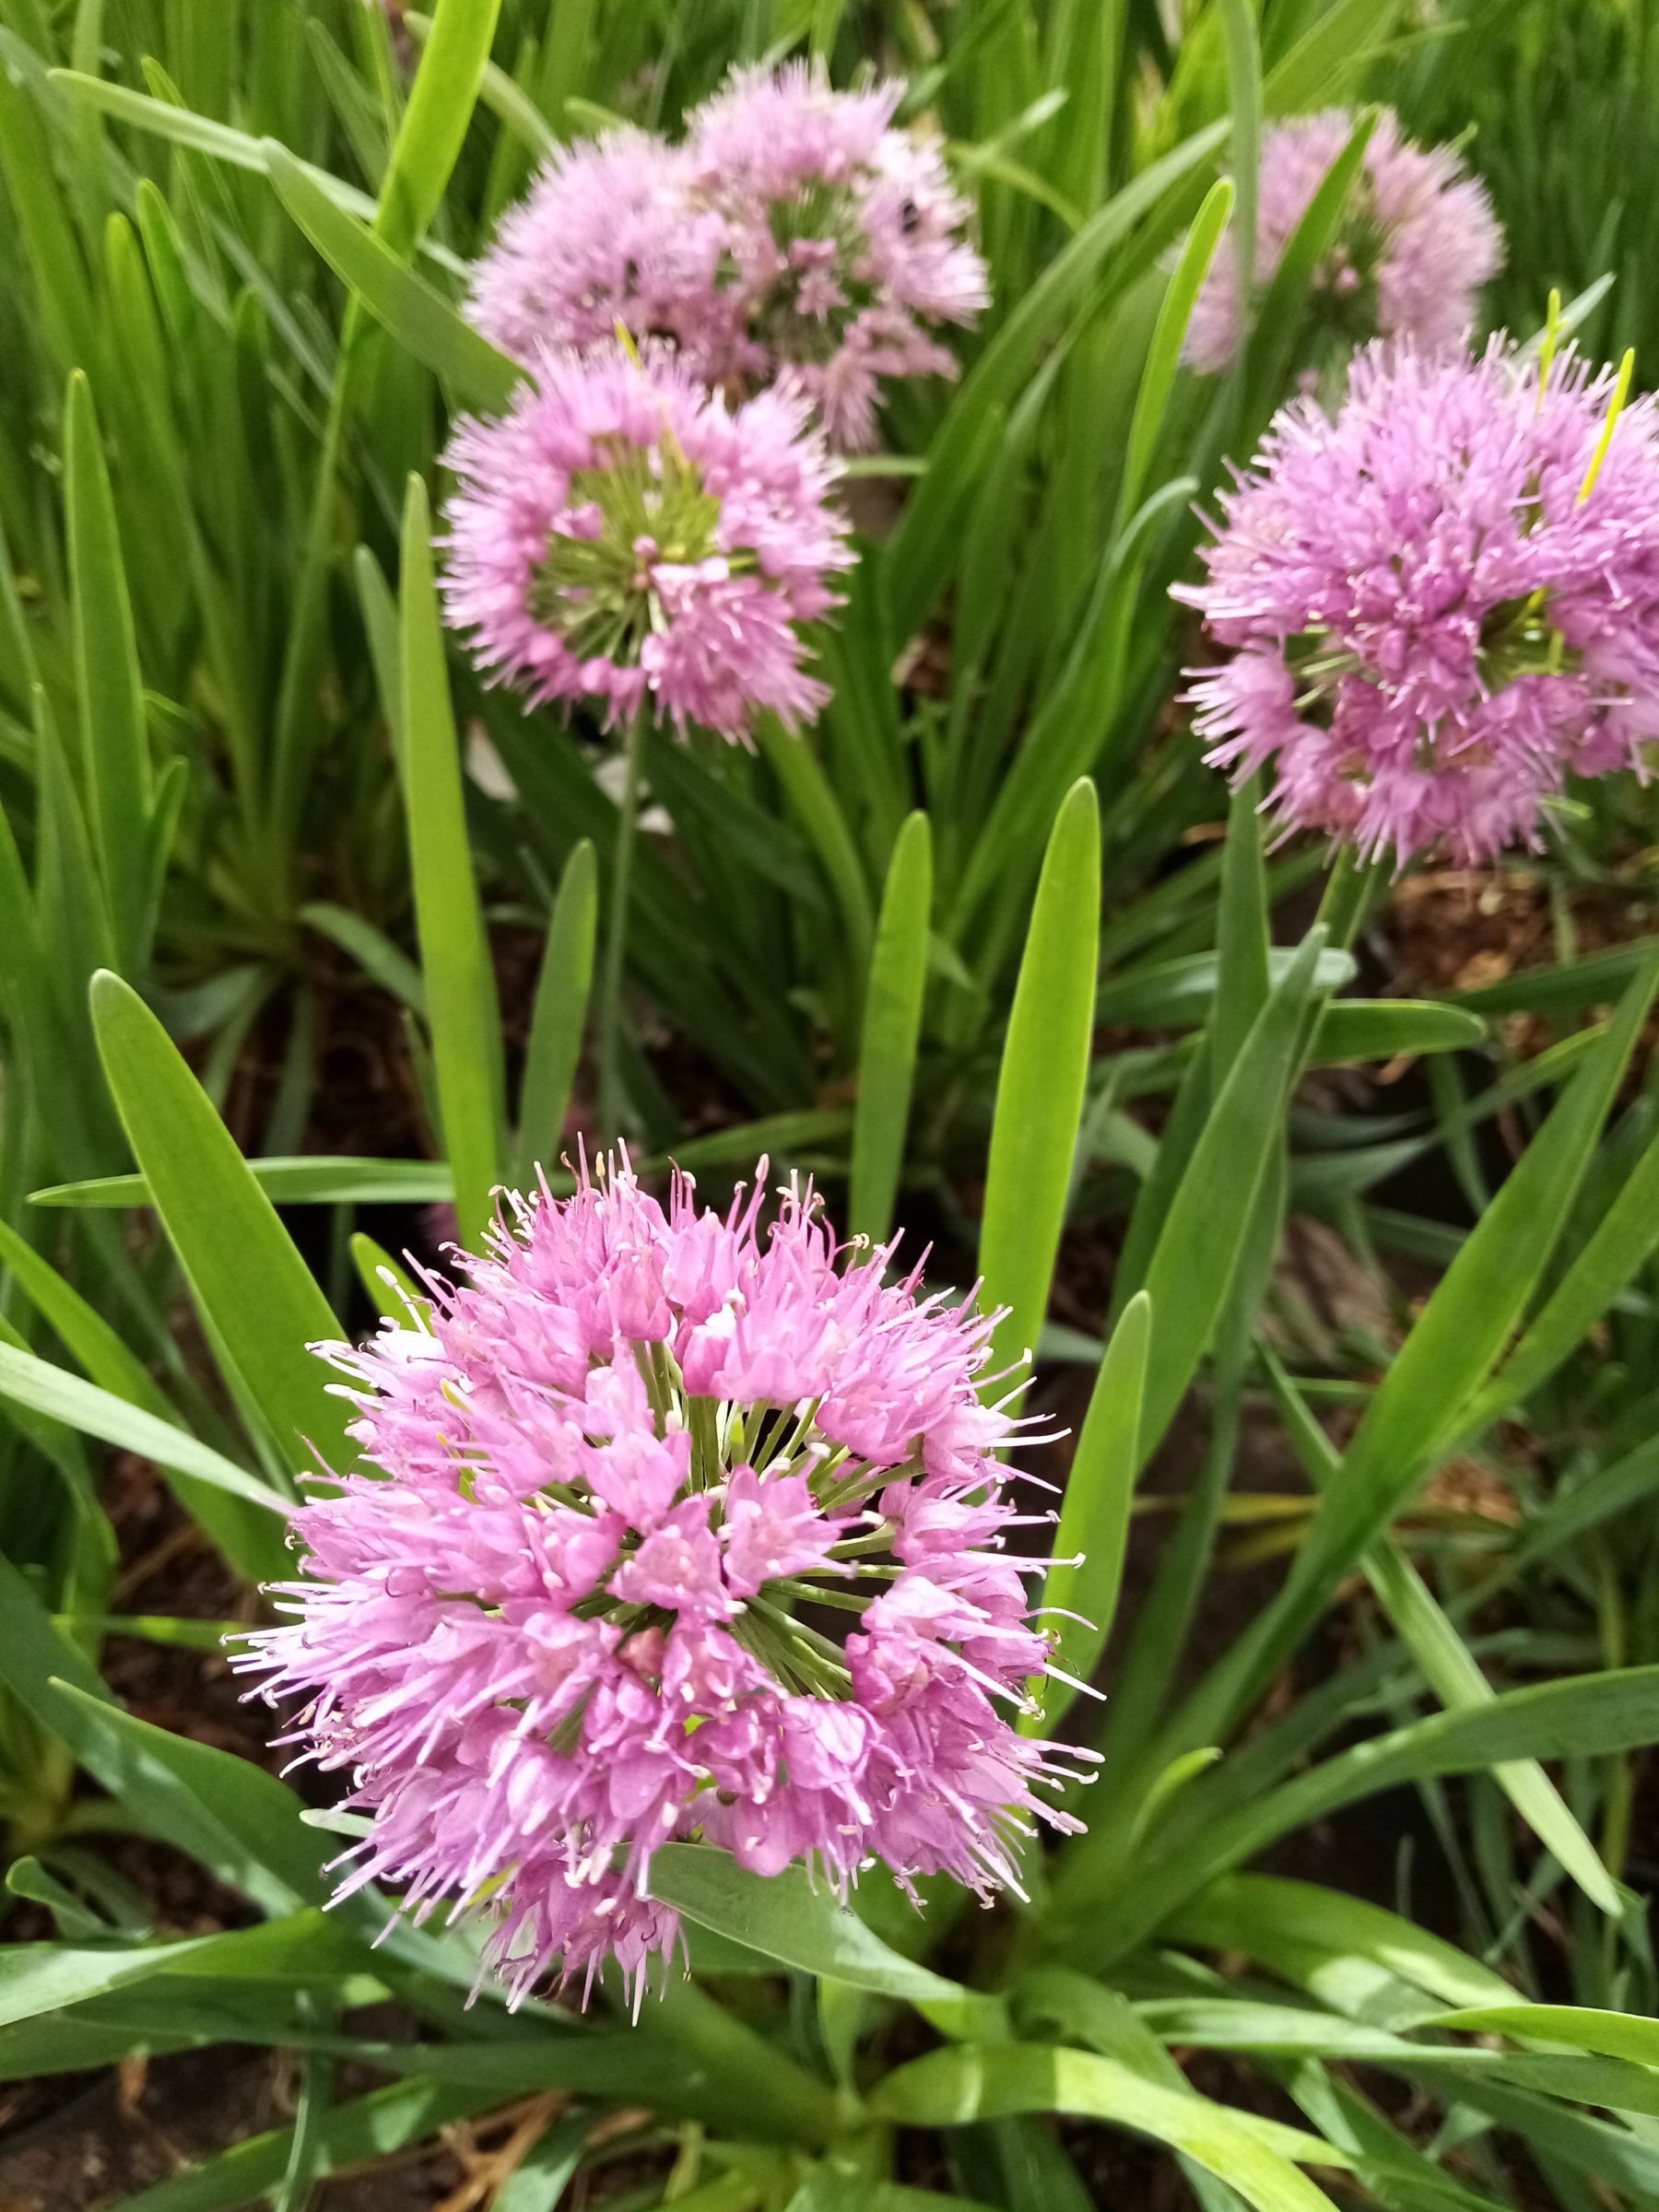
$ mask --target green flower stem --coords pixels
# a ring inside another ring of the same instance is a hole
[[[651,712],[648,694],[629,720],[623,754],[625,771],[614,850],[607,931],[598,1012],[598,1073],[597,1122],[601,1142],[609,1146],[621,1135],[622,1100],[617,1062],[628,910],[638,822],[641,759],[644,731]]]

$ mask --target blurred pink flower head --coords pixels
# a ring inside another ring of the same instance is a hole
[[[689,117],[683,146],[630,128],[555,153],[474,272],[469,315],[490,340],[533,368],[542,347],[603,344],[618,320],[636,339],[669,339],[700,381],[740,397],[790,372],[813,403],[832,444],[850,449],[874,443],[881,383],[886,379],[955,372],[955,359],[935,335],[940,325],[970,323],[987,302],[985,267],[967,236],[971,207],[950,183],[937,142],[891,124],[902,86],[838,94],[819,68],[739,71],[721,92]]]
[[[874,444],[880,387],[884,379],[954,373],[954,359],[934,334],[941,324],[968,324],[988,303],[985,266],[967,237],[971,206],[951,185],[937,141],[891,126],[904,88],[891,81],[854,94],[833,91],[822,69],[796,62],[776,72],[762,68],[735,72],[726,87],[688,119],[687,145],[699,196],[724,216],[747,346],[745,368],[753,380],[794,369],[816,404],[833,444],[853,450]]]
[[[1464,344],[1473,324],[1477,292],[1503,264],[1503,240],[1483,183],[1467,174],[1458,155],[1449,147],[1420,148],[1403,137],[1394,113],[1384,109],[1373,128],[1334,243],[1314,274],[1312,286],[1312,316],[1328,341],[1345,349],[1382,335],[1408,340],[1424,352]],[[1357,118],[1333,109],[1286,123],[1265,132],[1260,150],[1254,277],[1258,290],[1268,286],[1325,175],[1350,140]],[[1185,359],[1202,372],[1217,372],[1230,365],[1239,341],[1238,271],[1231,233],[1224,235],[1196,302],[1185,338]]]
[[[1441,852],[1460,865],[1484,860],[1512,841],[1538,844],[1541,815],[1570,772],[1593,776],[1641,762],[1640,747],[1659,735],[1659,419],[1648,396],[1624,406],[1606,437],[1615,377],[1558,358],[1541,391],[1536,364],[1496,340],[1482,359],[1428,357],[1380,344],[1357,357],[1347,396],[1333,419],[1306,399],[1279,412],[1253,465],[1220,500],[1224,518],[1205,555],[1207,581],[1176,594],[1201,610],[1208,635],[1230,657],[1197,671],[1188,699],[1212,763],[1243,772],[1272,764],[1270,803],[1287,828],[1315,828],[1352,841],[1363,853]]]
[[[1017,1423],[979,1394],[993,1321],[885,1278],[889,1251],[838,1252],[810,1192],[790,1185],[769,1231],[759,1222],[762,1185],[717,1215],[677,1176],[665,1208],[640,1189],[624,1159],[582,1174],[571,1199],[517,1198],[459,1287],[430,1277],[424,1318],[363,1347],[321,1347],[347,1378],[368,1473],[335,1478],[294,1516],[304,1571],[278,1595],[288,1622],[253,1636],[238,1663],[267,1674],[262,1694],[306,1699],[295,1736],[324,1767],[351,1773],[350,1805],[375,1817],[342,1891],[388,1882],[418,1918],[443,1902],[494,1920],[486,1959],[519,1998],[558,1963],[587,1983],[612,1956],[639,1998],[650,1959],[675,1947],[677,1916],[649,1897],[652,1853],[671,1839],[716,1844],[762,1876],[804,1860],[842,1894],[863,1868],[883,1861],[901,1882],[944,1871],[987,1898],[1016,1877],[1016,1852],[1034,1816],[1075,1829],[1036,1794],[1056,1773],[1055,1747],[1021,1736],[1011,1724],[1049,1657],[1005,1536],[1015,1522],[999,1453]]]
[[[851,562],[844,523],[828,500],[835,470],[800,391],[781,383],[734,409],[699,386],[683,362],[657,348],[637,360],[617,344],[587,353],[545,352],[505,417],[460,424],[445,459],[459,484],[447,507],[441,585],[448,621],[469,638],[481,667],[537,700],[592,699],[612,722],[647,704],[661,723],[699,724],[736,741],[747,737],[756,712],[771,712],[792,725],[817,713],[828,692],[807,671],[808,647],[802,629],[833,606],[832,576]]]

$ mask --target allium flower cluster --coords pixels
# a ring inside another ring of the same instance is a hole
[[[1221,500],[1225,523],[1205,555],[1208,581],[1179,594],[1203,611],[1207,632],[1231,657],[1195,675],[1190,697],[1212,763],[1247,771],[1273,763],[1273,804],[1288,826],[1324,829],[1371,853],[1441,850],[1461,865],[1537,836],[1540,810],[1571,772],[1593,776],[1634,763],[1641,743],[1659,735],[1659,418],[1647,397],[1623,408],[1607,435],[1614,378],[1557,360],[1541,388],[1536,366],[1495,342],[1482,359],[1428,359],[1408,349],[1373,347],[1356,359],[1347,397],[1333,420],[1305,399],[1280,411],[1253,467]]]
[[[652,1956],[673,1950],[677,1919],[648,1894],[652,1853],[668,1839],[701,1839],[763,1875],[806,1860],[841,1892],[875,1859],[900,1878],[944,1871],[984,1896],[1015,1879],[1013,1840],[1033,1815],[1076,1827],[1035,1798],[1054,1748],[1020,1736],[1007,1720],[1049,1654],[1003,1540],[1014,1521],[997,1453],[1015,1424],[977,1394],[991,1322],[884,1280],[888,1252],[839,1255],[810,1194],[789,1188],[770,1234],[759,1228],[760,1187],[719,1216],[679,1177],[665,1210],[640,1189],[625,1162],[582,1180],[571,1200],[518,1199],[460,1288],[433,1279],[424,1324],[386,1330],[366,1348],[327,1347],[359,1411],[352,1431],[374,1472],[339,1478],[294,1517],[308,1557],[280,1601],[292,1621],[255,1636],[241,1663],[269,1673],[264,1694],[306,1698],[297,1735],[324,1767],[352,1774],[351,1805],[375,1816],[346,1888],[389,1881],[418,1915],[445,1900],[494,1916],[488,1960],[520,1997],[556,1963],[588,1982],[612,1954],[639,1994]]]
[[[1335,241],[1314,275],[1310,295],[1316,321],[1343,351],[1381,335],[1408,340],[1425,352],[1464,344],[1473,324],[1477,291],[1503,265],[1503,239],[1484,187],[1450,147],[1421,148],[1402,136],[1396,117],[1385,109],[1371,132]],[[1254,276],[1258,288],[1269,284],[1325,175],[1349,142],[1356,118],[1335,109],[1288,122],[1265,133],[1260,148]],[[1237,259],[1230,235],[1223,239],[1198,297],[1186,335],[1185,359],[1201,372],[1219,371],[1230,364],[1240,338]]]
[[[828,692],[806,670],[808,647],[800,629],[834,605],[830,578],[851,562],[844,523],[827,500],[834,470],[800,392],[779,384],[734,409],[698,384],[686,366],[660,350],[637,360],[615,346],[594,353],[546,352],[504,418],[462,422],[446,457],[459,486],[448,507],[442,590],[450,623],[469,636],[481,665],[538,700],[601,700],[610,722],[631,714],[649,697],[659,720],[698,724],[735,740],[747,737],[757,711],[771,711],[791,725],[817,712]]]
[[[814,403],[832,443],[846,449],[873,444],[881,380],[954,372],[954,359],[935,335],[940,324],[970,323],[987,302],[985,267],[965,234],[971,210],[951,185],[936,142],[892,126],[902,87],[893,82],[854,94],[832,91],[821,69],[745,70],[691,117],[680,146],[628,129],[555,155],[477,268],[469,312],[491,342],[530,364],[542,345],[593,346],[620,322],[633,335],[670,338],[700,380],[740,395],[791,371]]]

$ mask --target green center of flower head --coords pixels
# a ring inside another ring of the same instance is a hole
[[[529,606],[535,620],[559,635],[575,656],[607,658],[620,665],[635,660],[643,639],[666,624],[654,572],[661,566],[691,566],[721,553],[716,537],[722,501],[704,486],[702,475],[667,430],[651,448],[615,437],[600,440],[604,461],[571,471],[563,527],[552,529],[530,585]],[[728,554],[734,571],[746,565],[742,554]]]
[[[855,196],[848,187],[818,180],[805,183],[794,194],[770,202],[766,212],[771,236],[782,265],[757,300],[751,314],[755,334],[781,361],[820,365],[835,355],[854,318],[877,300],[877,288],[868,276],[857,274],[868,253],[868,241],[861,222]]]

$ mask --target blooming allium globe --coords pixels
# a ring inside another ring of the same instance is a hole
[[[306,1698],[298,1734],[323,1766],[352,1773],[351,1805],[375,1817],[344,1890],[384,1879],[420,1914],[443,1899],[494,1915],[486,1958],[519,1997],[559,1961],[588,1982],[612,1954],[639,1994],[651,1958],[675,1947],[677,1916],[648,1895],[652,1853],[668,1839],[703,1839],[762,1876],[806,1860],[841,1891],[877,1859],[900,1879],[944,1871],[984,1897],[1015,1878],[1015,1840],[1035,1814],[1066,1829],[1077,1824],[1038,1800],[1055,1747],[1020,1736],[1007,1719],[1049,1656],[1003,1539],[1015,1521],[997,1453],[1016,1424],[978,1393],[992,1322],[884,1279],[888,1251],[839,1255],[810,1194],[790,1186],[769,1234],[759,1229],[760,1187],[724,1216],[698,1206],[689,1179],[677,1177],[666,1210],[641,1190],[624,1158],[562,1201],[519,1197],[459,1288],[436,1280],[420,1326],[386,1329],[365,1348],[323,1347],[348,1380],[368,1473],[335,1478],[294,1517],[308,1557],[279,1601],[292,1620],[254,1636],[240,1663],[268,1672],[264,1695]],[[850,1630],[839,1641],[799,1616],[800,1606],[826,1608]]]
[[[1203,611],[1206,631],[1231,657],[1194,674],[1190,698],[1212,763],[1248,771],[1273,763],[1273,804],[1288,826],[1319,828],[1353,841],[1362,853],[1442,851],[1462,865],[1519,840],[1536,844],[1540,810],[1571,771],[1593,776],[1638,762],[1641,744],[1659,735],[1659,418],[1646,396],[1611,418],[1614,376],[1557,359],[1541,390],[1537,367],[1496,342],[1482,359],[1429,358],[1377,345],[1356,359],[1347,397],[1333,420],[1306,398],[1280,411],[1253,465],[1221,500],[1225,523],[1204,554],[1208,580],[1177,594]]]
[[[1402,136],[1395,115],[1384,109],[1372,130],[1335,241],[1312,276],[1311,306],[1328,340],[1346,349],[1381,335],[1407,339],[1426,352],[1464,344],[1473,323],[1477,293],[1502,265],[1504,241],[1483,183],[1466,174],[1459,156],[1449,147],[1420,148]],[[1282,124],[1264,134],[1260,152],[1254,272],[1257,288],[1268,285],[1319,187],[1353,135],[1354,116],[1333,110]],[[1184,358],[1198,371],[1214,373],[1229,366],[1239,342],[1238,262],[1228,236],[1213,260],[1187,329]]]
[[[902,86],[835,93],[821,68],[741,71],[691,119],[683,147],[627,128],[555,154],[475,270],[468,313],[484,335],[533,368],[543,347],[606,343],[618,321],[636,339],[670,339],[698,380],[738,398],[789,373],[811,399],[832,444],[847,449],[873,444],[881,380],[955,371],[954,359],[934,334],[939,324],[970,323],[988,300],[984,265],[965,234],[971,209],[950,183],[936,143],[891,125]]]
[[[650,703],[659,720],[698,724],[733,739],[746,739],[757,711],[771,711],[791,726],[822,706],[827,688],[806,671],[807,645],[800,629],[834,605],[830,578],[850,563],[845,524],[827,499],[835,471],[800,392],[781,384],[734,409],[701,388],[683,364],[660,349],[637,359],[617,345],[594,353],[546,352],[504,418],[462,421],[445,458],[459,485],[448,506],[442,589],[448,620],[469,636],[481,666],[538,700],[594,699],[612,722]]]
[[[891,125],[904,87],[892,81],[853,94],[832,91],[821,67],[797,63],[780,70],[736,71],[725,88],[689,118],[687,144],[699,195],[727,220],[734,287],[741,301],[747,346],[743,366],[754,381],[794,370],[816,403],[832,443],[851,450],[873,444],[881,379],[954,373],[954,359],[933,334],[939,324],[970,323],[988,303],[985,266],[965,234],[971,209],[950,183],[937,143]]]

